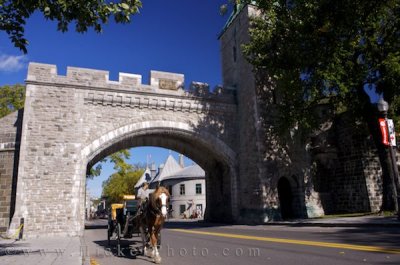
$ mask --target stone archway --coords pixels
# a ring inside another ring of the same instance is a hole
[[[103,158],[121,149],[143,146],[156,146],[174,150],[190,158],[201,166],[206,171],[207,206],[205,214],[205,219],[210,221],[229,222],[237,218],[237,198],[235,192],[236,188],[236,155],[231,148],[214,136],[207,133],[199,133],[188,124],[169,121],[152,121],[140,123],[132,124],[119,128],[104,135],[95,140],[82,150],[83,164],[87,163],[87,167],[90,167]]]
[[[84,225],[84,199],[87,167],[106,155],[123,148],[153,145],[176,150],[190,157],[207,171],[206,180],[219,190],[209,189],[207,199],[215,201],[215,206],[209,207],[205,217],[215,220],[221,220],[224,215],[232,219],[238,216],[236,180],[238,166],[236,161],[237,133],[237,105],[233,94],[222,88],[211,94],[205,84],[197,83],[193,84],[190,91],[183,90],[182,85],[184,77],[180,74],[152,71],[150,85],[141,84],[141,76],[130,74],[120,74],[119,81],[108,81],[109,72],[103,71],[68,67],[66,76],[57,75],[57,68],[53,65],[31,63],[28,72],[26,95],[20,152],[15,210],[9,230],[13,233],[18,227],[22,217],[25,221],[24,237],[56,236],[82,236]]]

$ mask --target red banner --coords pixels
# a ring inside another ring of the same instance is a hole
[[[388,132],[388,131],[385,119],[381,118],[379,119],[379,123],[381,131],[382,139],[382,143],[385,145],[389,145]]]

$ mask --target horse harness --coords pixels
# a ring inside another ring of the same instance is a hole
[[[144,201],[141,206],[142,210],[141,208],[143,214],[147,212],[152,215],[155,216],[163,215],[162,214],[161,208],[155,206],[151,203],[149,199],[148,199]]]

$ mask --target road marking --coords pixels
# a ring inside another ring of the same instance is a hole
[[[170,230],[184,233],[204,235],[217,236],[221,237],[251,240],[280,243],[301,245],[322,247],[333,248],[346,249],[363,251],[376,252],[386,253],[393,254],[400,254],[400,249],[394,249],[382,247],[374,246],[356,245],[350,244],[334,243],[313,241],[297,240],[293,239],[275,238],[254,236],[235,234],[212,232],[201,231],[180,229],[170,229]]]
[[[95,258],[90,257],[90,265],[100,265],[97,260],[93,259]]]

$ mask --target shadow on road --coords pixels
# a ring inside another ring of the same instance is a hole
[[[218,227],[230,226],[231,224],[214,223],[206,222],[202,220],[196,221],[187,221],[173,220],[165,221],[164,228],[175,229],[197,229],[201,228]]]
[[[40,250],[32,250],[28,248],[29,246],[29,244],[24,243],[20,241],[16,241],[4,243],[0,241],[0,258],[1,256],[20,255],[27,255],[27,253],[31,254],[40,252],[38,251]]]
[[[120,247],[118,247],[117,242],[111,241],[111,245],[108,245],[108,241],[106,240],[93,241],[93,243],[97,244],[100,248],[104,250],[104,253],[99,253],[104,255],[105,256],[110,256],[112,255],[118,257],[130,259],[135,259],[139,256],[141,256],[141,241],[137,240],[120,239]]]
[[[390,248],[400,249],[400,229],[391,227],[376,227],[364,228],[360,227],[358,228],[343,228],[339,230],[336,234],[331,235],[335,240],[346,243],[358,244],[365,245],[370,245],[373,241],[373,244],[378,246]]]
[[[231,225],[233,224],[214,223],[208,222],[201,220],[167,220],[164,225],[164,228],[170,228],[191,229],[195,229],[207,227],[222,227]],[[94,222],[87,222],[85,225],[85,229],[90,229],[88,230],[97,229],[107,229],[107,222],[102,220],[97,220]]]
[[[107,229],[107,224],[105,225],[96,225],[98,224],[94,225],[90,224],[85,224],[85,229],[91,229],[89,230],[94,229]]]

